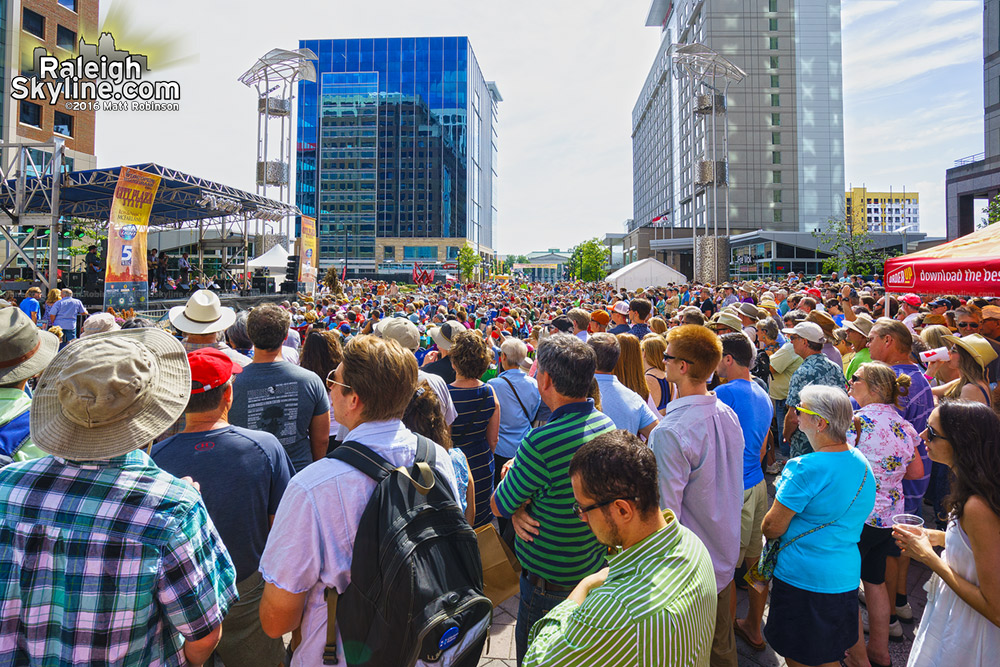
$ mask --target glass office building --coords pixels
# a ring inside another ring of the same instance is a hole
[[[303,40],[298,45],[318,54],[316,82],[299,82],[297,134],[297,204],[304,214],[317,218],[320,267],[347,265],[349,274],[371,273],[381,268],[454,262],[461,245],[470,244],[486,258],[494,254],[497,217],[496,194],[497,106],[501,99],[495,83],[485,81],[467,37]]]

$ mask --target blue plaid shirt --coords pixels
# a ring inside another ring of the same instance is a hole
[[[220,625],[231,603],[236,599],[235,568],[195,489],[160,469],[144,452],[136,451],[104,462],[68,462],[51,456],[13,464],[0,471],[0,657],[0,665],[182,665],[184,637],[200,640]]]

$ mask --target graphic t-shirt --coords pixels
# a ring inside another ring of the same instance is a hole
[[[265,363],[253,363],[245,367],[242,373],[236,376],[233,382],[233,404],[229,414],[230,423],[239,427],[269,432],[277,438],[291,459],[297,473],[312,462],[309,428],[313,417],[330,411],[330,404],[323,382],[315,373],[283,361]]]

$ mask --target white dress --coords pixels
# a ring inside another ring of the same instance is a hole
[[[908,659],[908,667],[955,665],[972,666],[997,664],[1000,654],[1000,627],[995,626],[965,602],[934,573],[927,584],[928,600]],[[978,586],[979,581],[969,540],[958,521],[952,521],[946,529],[944,559],[958,575]]]

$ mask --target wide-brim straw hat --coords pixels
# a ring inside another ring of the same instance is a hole
[[[173,336],[158,328],[140,328],[94,334],[70,344],[55,357],[42,374],[35,391],[30,412],[30,429],[33,442],[45,452],[66,459],[80,461],[110,459],[151,443],[182,415],[190,396],[191,374],[184,348]]]
[[[235,321],[237,313],[231,308],[223,307],[217,294],[209,290],[198,290],[192,294],[184,306],[176,306],[170,309],[168,317],[171,324],[177,329],[182,332],[195,335],[217,333],[229,328]]]
[[[845,320],[844,325],[845,328],[855,331],[866,338],[870,335],[872,327],[874,326],[874,321],[870,319],[867,315],[858,315],[855,320],[849,321]]]
[[[950,335],[943,335],[942,339],[953,345],[957,345],[970,354],[983,369],[998,357],[997,353],[989,342],[984,337],[979,334],[973,334],[961,337]]]
[[[710,328],[715,329],[721,326],[729,328],[737,332],[743,331],[743,323],[737,316],[729,312],[722,311],[718,314],[717,318],[715,318],[706,325]]]
[[[0,383],[5,385],[17,383],[35,376],[42,372],[55,356],[58,350],[59,338],[50,332],[40,330],[20,308],[8,306],[0,310]]]

